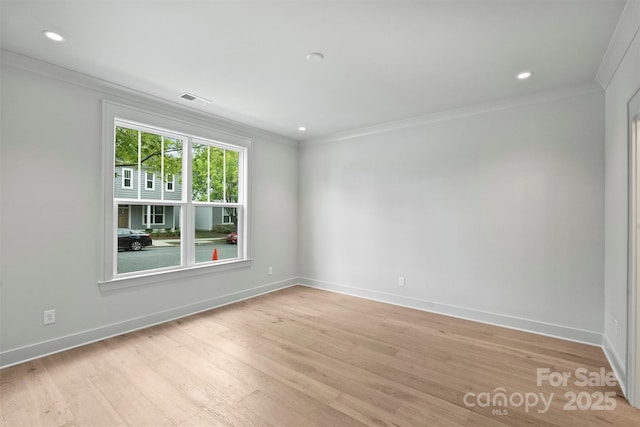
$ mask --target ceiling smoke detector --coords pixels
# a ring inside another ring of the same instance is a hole
[[[321,62],[324,58],[324,56],[322,53],[316,52],[311,52],[313,53],[309,53],[306,58],[308,62],[313,63]]]

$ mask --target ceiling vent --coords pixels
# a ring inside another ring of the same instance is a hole
[[[200,101],[208,104],[213,102],[209,100],[199,96],[185,92],[180,95],[180,98],[190,101]]]

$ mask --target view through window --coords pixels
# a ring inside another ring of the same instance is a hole
[[[114,259],[114,275],[132,275],[143,272],[181,269],[186,267],[243,259],[241,227],[246,206],[243,191],[243,170],[246,159],[245,147],[195,137],[123,120],[116,120],[114,124],[113,198],[114,214],[114,235],[118,239],[113,251],[118,251]]]

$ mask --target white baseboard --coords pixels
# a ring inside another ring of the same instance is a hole
[[[293,286],[298,283],[298,278],[291,278],[286,280],[267,284],[183,306],[160,312],[147,315],[117,323],[25,346],[0,352],[0,368],[6,367],[95,342],[115,336],[156,325],[194,314],[282,289]]]
[[[608,361],[611,366],[613,371],[616,376],[618,383],[624,395],[627,396],[626,381],[626,368],[624,363],[615,350],[607,334],[603,334],[603,340],[602,345],[603,351]]]
[[[188,305],[73,334],[58,338],[0,352],[0,368],[10,366],[112,337],[166,322],[296,285],[296,284],[401,306],[504,327],[597,346],[603,346],[603,337],[601,333],[573,328],[461,307],[428,301],[420,299],[343,285],[302,277],[267,284]],[[620,360],[610,346],[605,344],[604,351],[618,378],[624,378],[624,371]],[[624,391],[624,382],[619,382]]]
[[[481,311],[468,308],[433,302],[416,298],[370,290],[339,284],[321,281],[300,276],[300,285],[321,289],[382,302],[464,319],[523,331],[596,346],[602,346],[602,333],[563,326],[499,314]]]

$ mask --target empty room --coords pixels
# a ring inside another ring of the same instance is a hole
[[[0,0],[0,426],[27,426],[640,426],[640,0],[528,0],[356,1],[268,0],[160,1]]]

